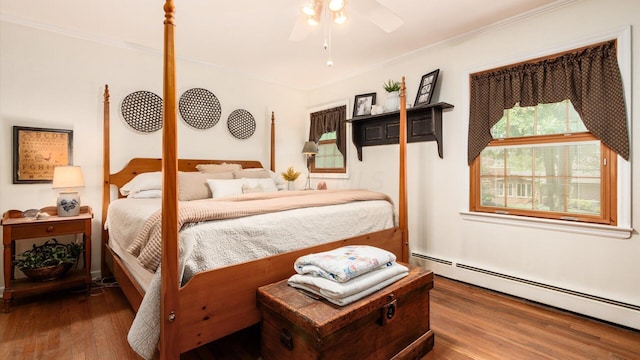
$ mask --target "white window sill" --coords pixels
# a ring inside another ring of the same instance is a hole
[[[461,211],[460,214],[464,220],[504,225],[519,226],[540,229],[573,233],[579,234],[605,237],[621,239],[627,239],[631,237],[634,228],[627,228],[595,224],[559,220],[543,219],[509,215]]]

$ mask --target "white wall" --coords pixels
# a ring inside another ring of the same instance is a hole
[[[105,43],[91,39],[85,39],[7,22],[0,22],[0,169],[0,210],[38,208],[54,205],[57,194],[49,184],[12,184],[12,125],[69,129],[74,130],[73,159],[75,164],[82,166],[86,184],[80,193],[83,204],[92,206],[94,213],[92,248],[92,272],[95,277],[99,276],[102,166],[102,138],[103,88],[106,83],[110,88],[112,171],[121,169],[131,157],[161,157],[161,131],[143,135],[130,129],[121,115],[120,106],[125,96],[135,91],[146,90],[162,96],[162,54],[114,43]],[[270,165],[269,147],[271,110],[276,114],[276,171],[283,171],[290,165],[302,170],[306,162],[300,151],[308,133],[305,94],[299,91],[254,80],[244,76],[203,64],[177,59],[177,76],[178,96],[188,89],[196,87],[206,88],[216,95],[221,104],[222,115],[217,125],[208,130],[196,130],[179,119],[179,156],[186,158],[246,159],[260,160],[267,169]],[[256,130],[253,136],[244,140],[235,139],[227,129],[226,118],[235,109],[247,109],[256,119]]]
[[[444,159],[439,159],[435,143],[414,143],[408,145],[408,162],[410,245],[412,252],[493,271],[499,273],[630,304],[640,307],[640,237],[635,230],[630,239],[617,239],[596,235],[587,235],[508,225],[500,225],[464,220],[460,213],[468,209],[467,127],[468,123],[468,75],[471,69],[481,70],[538,56],[544,52],[632,27],[632,54],[636,64],[639,57],[640,41],[635,31],[640,25],[640,2],[632,0],[603,1],[585,0],[505,23],[451,40],[398,59],[381,68],[337,84],[310,92],[310,99],[319,103],[346,96],[351,97],[351,105],[355,95],[377,91],[379,104],[384,102],[383,81],[406,77],[408,100],[413,103],[421,76],[435,69],[440,69],[440,94],[433,102],[443,101],[455,105],[454,109],[443,113]],[[414,257],[411,262],[423,264],[440,274],[640,329],[640,312],[539,288]],[[363,162],[358,162],[353,145],[350,157],[352,178],[348,181],[350,186],[363,186],[381,190],[397,198],[398,146],[389,145],[363,148]],[[640,182],[639,161],[640,137],[638,115],[631,116],[632,128],[632,150],[633,189],[631,225],[640,224]],[[639,92],[639,71],[634,69],[632,84],[626,84],[633,94]],[[632,108],[637,109],[640,104],[638,97],[627,93],[626,97]]]

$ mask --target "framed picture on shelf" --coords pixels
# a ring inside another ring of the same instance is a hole
[[[369,93],[367,94],[356,95],[355,97],[353,109],[353,117],[370,115],[371,111],[372,105],[375,105],[376,101],[376,93]]]
[[[73,164],[72,155],[73,130],[38,128],[13,126],[13,184],[36,183],[52,183],[53,177],[54,167],[60,165],[69,165]]]
[[[436,83],[439,72],[439,68],[427,74],[422,76],[422,77],[416,98],[413,106],[425,105],[430,104],[432,96]]]

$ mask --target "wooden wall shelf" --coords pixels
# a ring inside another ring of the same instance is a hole
[[[377,115],[355,117],[347,121],[352,122],[352,140],[357,149],[358,160],[362,161],[362,147],[391,144],[399,144],[399,111],[395,111]],[[407,109],[407,142],[436,141],[438,149],[439,158],[443,158],[442,137],[442,110],[455,107],[447,103],[441,102],[435,104],[425,105]]]

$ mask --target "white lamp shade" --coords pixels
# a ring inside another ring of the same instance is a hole
[[[84,182],[83,175],[80,166],[56,166],[54,169],[53,181],[52,188],[65,188],[84,187]]]

